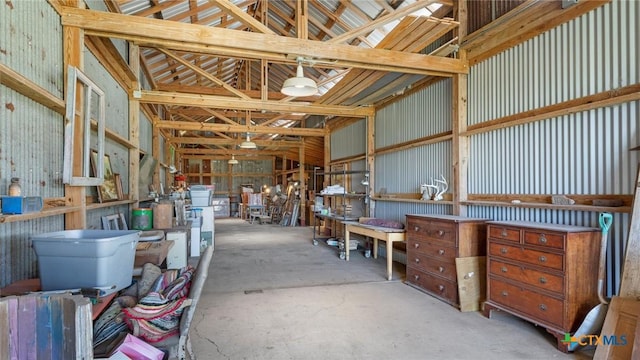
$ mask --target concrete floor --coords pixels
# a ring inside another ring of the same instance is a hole
[[[318,246],[311,245],[312,229],[308,227],[287,227],[253,224],[237,219],[217,219],[216,223],[215,249],[206,285],[199,303],[191,332],[193,347],[198,359],[531,359],[590,359],[590,351],[567,355],[555,350],[555,339],[543,329],[498,311],[489,320],[477,312],[461,313],[456,309],[403,283],[405,273],[403,264],[395,263],[393,281],[385,281],[386,266],[384,258],[365,258],[361,251],[353,253],[349,262],[340,261],[336,249],[321,242]]]

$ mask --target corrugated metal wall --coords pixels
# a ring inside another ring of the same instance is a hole
[[[331,134],[331,160],[340,159],[365,154],[366,150],[366,122],[364,119],[336,131]]]
[[[425,89],[393,103],[388,106],[377,111],[375,119],[375,145],[377,149],[417,139],[451,130],[451,80],[443,80]]]
[[[640,123],[640,103],[632,102],[474,135],[469,138],[469,167],[467,188],[470,194],[633,194],[639,154],[627,150],[640,144],[637,134]],[[469,75],[468,98],[468,123],[472,125],[604,91],[639,83],[640,73],[638,49],[640,45],[640,4],[633,1],[615,1],[581,17],[472,67]],[[378,111],[376,117],[376,148],[389,146],[451,129],[450,105],[451,81],[443,81]],[[420,178],[444,168],[445,177],[450,177],[451,159],[451,143],[446,142],[377,155],[375,166],[376,193],[385,186],[388,193],[416,191]],[[475,206],[468,206],[468,216],[489,218],[497,220],[518,220],[590,226],[598,227],[598,212]],[[609,296],[617,290],[631,214],[614,213],[614,222],[610,232],[608,290]],[[376,201],[375,216],[404,221],[406,213],[451,213],[451,206],[387,201]]]
[[[637,101],[550,119],[476,135],[470,138],[469,176],[468,193],[493,194],[632,194],[638,165],[638,154],[627,150],[639,144],[640,107]],[[569,100],[638,83],[640,79],[638,63],[640,4],[632,1],[615,1],[479,64],[471,69],[469,77],[469,123],[473,124],[542,107]],[[591,226],[598,226],[597,213],[532,209],[470,207],[468,215],[502,220],[521,220]],[[616,213],[610,235],[608,293],[613,293],[617,288],[630,219],[630,214]]]
[[[451,80],[444,80],[377,111],[375,121],[375,145],[376,149],[410,141],[451,130]],[[420,193],[420,184],[429,182],[442,174],[449,182],[451,178],[452,161],[451,141],[443,141],[437,143],[376,155],[375,160],[375,187],[374,191],[377,195],[384,188],[387,193]],[[404,222],[406,213],[430,213],[447,214],[451,213],[451,205],[410,203],[387,201],[377,201],[372,204],[372,214],[378,217],[391,219]]]
[[[6,195],[10,177],[20,177],[22,187],[22,194],[27,196],[60,197],[64,196],[62,181],[63,126],[62,116],[0,84],[0,181],[0,194]],[[61,98],[63,94],[62,57],[62,47],[54,44],[61,44],[62,30],[59,17],[48,3],[43,1],[22,1],[0,6],[0,23],[3,29],[0,33],[0,62],[57,96]],[[29,221],[0,224],[0,287],[18,279],[33,277],[36,273],[36,258],[31,246],[30,235],[62,229],[64,225],[62,215]]]
[[[4,86],[0,85],[0,144],[0,195],[7,194],[7,186],[11,177],[20,177],[23,195],[41,196],[45,198],[65,196],[61,177],[63,166],[63,120],[62,116]],[[3,29],[0,33],[0,62],[44,88],[59,98],[63,98],[64,81],[63,77],[62,30],[59,16],[46,1],[15,1],[0,6],[0,23]],[[0,224],[0,288],[18,280],[37,276],[36,257],[31,245],[30,236],[34,234],[64,230],[64,216],[60,215],[32,220]],[[104,70],[90,52],[86,50],[84,72],[105,91],[107,99],[107,127],[126,138],[128,134],[128,101],[126,93]],[[128,183],[128,149],[108,139],[104,151],[110,155],[114,172],[122,174],[123,184]],[[117,212],[129,212],[125,205],[91,210],[87,215],[87,228],[101,228],[100,216]],[[90,186],[86,194],[96,196],[95,188]],[[140,136],[151,138],[152,134],[148,131]]]

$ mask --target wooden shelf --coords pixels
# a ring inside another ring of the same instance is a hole
[[[41,218],[65,214],[83,210],[83,206],[54,206],[52,207],[47,207],[40,211],[31,213],[11,215],[6,214],[4,215],[0,214],[0,223],[6,223],[31,220]],[[128,200],[123,200],[101,203],[95,203],[87,204],[84,209],[87,211],[96,209],[116,206],[134,203],[137,201],[126,199]],[[44,200],[45,204],[49,200],[59,198],[49,198]]]
[[[316,196],[335,196],[339,197],[358,198],[362,198],[367,196],[367,194],[361,193],[347,193],[323,194],[318,193]]]
[[[587,211],[600,212],[627,213],[631,212],[631,206],[610,207],[587,205],[573,204],[575,205],[560,205],[544,203],[532,203],[524,202],[518,203],[491,201],[462,201],[462,205],[482,206],[505,207],[530,208],[535,208],[557,210]]]
[[[437,201],[431,200],[425,200],[415,199],[396,197],[373,197],[370,199],[377,201],[395,202],[412,203],[416,203],[437,204],[452,205],[454,201],[444,200]]]
[[[114,141],[130,149],[134,149],[138,148],[138,147],[127,139],[122,136],[114,131],[107,128],[105,128],[105,137]],[[93,129],[97,129],[97,121],[93,120],[91,120],[91,124]]]
[[[87,210],[91,210],[108,207],[131,204],[136,202],[136,200],[132,200],[126,199],[128,200],[123,200],[113,201],[101,203],[96,203],[88,204],[86,207]]]
[[[62,207],[47,208],[38,212],[34,212],[30,213],[13,215],[0,215],[0,223],[7,223],[14,222],[23,221],[41,218],[59,215],[61,215],[83,209],[81,206],[64,206]]]

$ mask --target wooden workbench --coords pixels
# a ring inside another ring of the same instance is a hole
[[[377,258],[378,246],[378,240],[382,240],[386,242],[387,262],[387,279],[392,280],[392,274],[393,242],[404,242],[406,239],[406,229],[400,229],[376,226],[368,225],[353,221],[347,221],[342,223],[345,227],[345,238],[346,258],[347,262],[349,259],[350,233],[358,234],[373,238],[374,242],[373,252],[374,258]]]

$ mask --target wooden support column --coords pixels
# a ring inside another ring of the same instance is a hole
[[[159,118],[155,117],[152,120],[152,155],[154,159],[158,159],[160,162],[162,158],[162,154],[160,154],[160,140],[161,142],[160,130],[157,126],[157,122],[159,121]],[[154,171],[153,178],[153,184],[155,188],[159,193],[160,189],[160,167],[161,166],[157,165]]]
[[[163,137],[165,152],[165,163],[169,166],[174,165],[175,158],[174,158],[172,149],[173,145],[172,145],[167,141]],[[173,183],[173,174],[170,173],[168,167],[165,172],[165,179],[164,188],[165,194],[169,194],[171,191],[170,187]]]
[[[331,133],[329,129],[326,129],[324,140],[324,172],[326,173],[331,171],[330,165],[331,159]],[[323,179],[323,185],[319,188],[324,188],[328,184],[329,176],[325,175]]]
[[[302,39],[308,39],[308,0],[297,0],[296,7],[296,28],[297,38]]]
[[[129,206],[132,208],[138,207],[140,196],[138,188],[139,188],[139,130],[140,108],[140,103],[133,95],[129,100],[129,141],[135,146],[129,150],[129,195],[131,200],[136,200]],[[129,64],[137,79],[140,73],[140,57],[139,46],[131,43],[129,45]],[[140,90],[140,82],[135,80],[132,84],[132,91]]]
[[[272,166],[273,172],[272,181],[272,185],[276,185],[277,183],[276,166],[276,156],[272,156]]]
[[[369,186],[368,199],[365,200],[369,202],[369,214],[364,215],[370,217],[375,217],[375,202],[371,200],[375,193],[375,177],[373,176],[375,169],[375,113],[366,118],[367,137],[366,150],[366,162],[367,170],[369,170]]]
[[[457,74],[453,76],[452,97],[452,151],[453,169],[452,173],[453,205],[453,215],[467,216],[467,206],[461,205],[462,202],[467,200],[468,196],[467,184],[468,172],[468,158],[469,154],[468,141],[468,136],[462,136],[461,134],[467,131],[467,101],[468,97],[467,78],[467,74]],[[458,42],[462,43],[467,33],[467,0],[461,0],[455,3],[454,11],[460,24],[458,28]],[[458,51],[458,57],[464,64],[468,64],[466,49]]]
[[[84,31],[76,27],[63,26],[64,79],[67,79],[68,66],[73,66],[82,70],[84,62],[83,56],[84,50]],[[82,229],[86,229],[86,187],[65,185],[65,200],[66,206],[81,206],[80,210],[65,214],[65,229],[69,230]],[[79,176],[82,172],[83,146],[84,141],[83,136],[82,121],[75,121],[76,127],[74,130],[74,159],[79,159],[72,165],[72,175]],[[81,109],[83,103],[82,99],[83,91],[77,91],[76,108]],[[67,86],[76,86],[76,84],[67,84],[65,80],[65,95]],[[77,1],[73,6],[78,6]],[[67,5],[72,6],[68,1]]]
[[[286,190],[287,182],[287,172],[286,174],[287,168],[287,158],[285,154],[282,158],[282,177],[281,182],[283,186],[283,190]]]
[[[268,81],[269,83],[268,76],[269,72],[268,65],[268,61],[262,58],[261,63],[261,75],[262,73],[261,82],[261,100],[268,100]]]
[[[467,206],[460,204],[467,200],[468,194],[467,190],[468,162],[469,151],[468,144],[468,136],[462,136],[461,133],[465,132],[467,127],[467,74],[457,74],[453,76],[453,100],[452,104],[453,126],[452,132],[453,185],[453,215],[467,216]],[[460,50],[460,58],[466,60],[466,51]]]
[[[306,214],[306,203],[305,199],[307,194],[307,189],[305,175],[305,141],[304,136],[301,140],[301,145],[299,148],[299,167],[300,189],[300,216],[300,226],[306,226],[306,222],[305,218]]]

